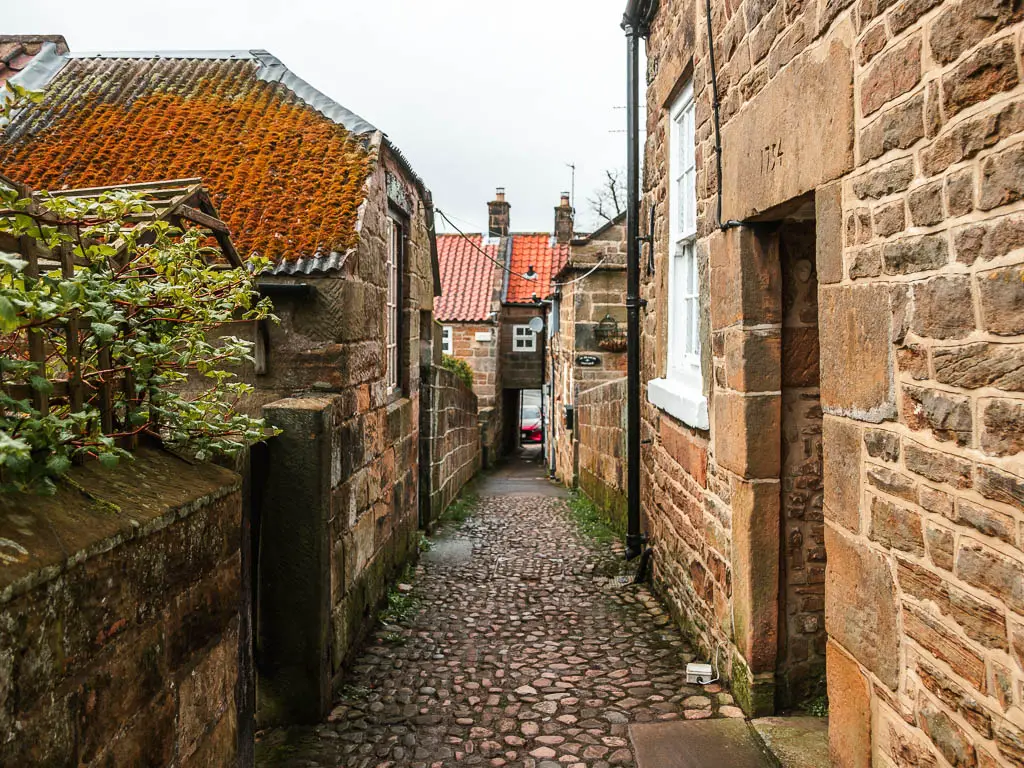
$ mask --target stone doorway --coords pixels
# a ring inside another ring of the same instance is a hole
[[[826,639],[824,609],[825,560],[823,496],[822,414],[820,396],[819,350],[815,220],[782,220],[777,231],[781,282],[781,358],[779,596],[779,620],[776,692],[776,710],[790,710],[824,695]]]

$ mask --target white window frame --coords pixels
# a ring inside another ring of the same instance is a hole
[[[512,325],[512,351],[518,353],[525,353],[536,352],[537,348],[537,333],[531,329],[529,325]]]
[[[389,393],[397,392],[400,388],[400,356],[399,342],[401,331],[401,263],[403,230],[401,223],[388,216],[387,221],[387,235],[386,276],[387,282],[386,305],[386,381]]]
[[[690,426],[701,429],[709,429],[707,398],[703,394],[704,379],[701,356],[700,323],[701,290],[697,257],[697,220],[695,143],[695,105],[691,83],[687,83],[670,110],[670,171],[669,204],[670,228],[667,310],[668,314],[666,376],[648,382],[648,398],[652,403]]]
[[[441,333],[441,348],[443,354],[452,355],[453,353],[453,326],[442,326]]]

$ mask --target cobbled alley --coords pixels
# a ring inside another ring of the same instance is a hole
[[[443,766],[512,766],[526,768],[600,768],[635,765],[627,728],[631,723],[743,715],[716,683],[702,688],[685,684],[685,665],[694,655],[660,604],[647,588],[622,582],[628,571],[616,549],[581,535],[562,492],[543,478],[537,465],[517,464],[486,478],[478,490],[480,498],[466,521],[450,524],[423,556],[411,580],[410,610],[394,624],[380,624],[354,665],[327,723],[314,727],[282,729],[263,733],[256,750],[259,768],[439,768]]]

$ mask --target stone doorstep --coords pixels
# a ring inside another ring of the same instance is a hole
[[[767,749],[773,753],[781,768],[826,768],[830,765],[828,731],[828,719],[803,715],[798,716],[768,717],[753,720],[750,724]]]
[[[778,764],[767,754],[763,744],[749,724],[742,719],[707,719],[694,721],[674,721],[662,723],[635,724],[630,726],[629,733],[637,758],[637,768],[774,768]]]

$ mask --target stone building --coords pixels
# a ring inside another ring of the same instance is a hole
[[[827,669],[832,755],[835,766],[1024,765],[1024,659],[1021,654],[1024,578],[1024,279],[1024,157],[1019,8],[970,0],[823,0],[819,2],[748,1],[700,3],[662,0],[651,15],[648,40],[646,152],[641,210],[656,206],[655,271],[643,277],[643,417],[642,498],[646,529],[654,545],[656,578],[678,616],[730,678],[736,699],[752,714],[799,704],[818,690]]]
[[[430,193],[399,150],[381,131],[296,77],[277,59],[265,51],[75,54],[49,40],[29,62],[20,60],[15,82],[46,93],[41,104],[16,116],[0,143],[0,170],[39,189],[103,186],[161,179],[202,178],[243,259],[259,253],[273,261],[272,271],[259,277],[260,290],[272,296],[280,324],[232,329],[257,341],[256,365],[242,373],[257,389],[248,406],[287,431],[269,444],[269,460],[257,479],[266,483],[256,495],[263,543],[257,579],[260,719],[264,722],[320,720],[343,671],[345,661],[392,577],[416,550],[421,345],[429,348],[432,304],[439,285]]]
[[[511,208],[503,188],[498,188],[495,200],[488,204],[489,233],[462,233],[437,236],[442,288],[437,307],[444,351],[467,361],[474,370],[474,387],[480,399],[480,409],[495,408],[483,437],[489,452],[493,457],[518,444],[518,416],[524,390],[540,390],[543,383],[550,382],[551,349],[547,341],[551,326],[551,296],[554,277],[568,260],[572,226],[572,210],[567,193],[555,208],[555,234],[510,232]],[[545,319],[545,334],[536,334],[528,325],[533,318]]]
[[[554,311],[558,317],[552,339],[552,398],[551,431],[555,453],[555,475],[566,485],[573,486],[577,483],[578,439],[574,428],[575,408],[582,392],[606,382],[625,376],[625,213],[592,233],[572,240],[568,261],[555,276]],[[618,471],[624,474],[624,466],[620,465]]]

